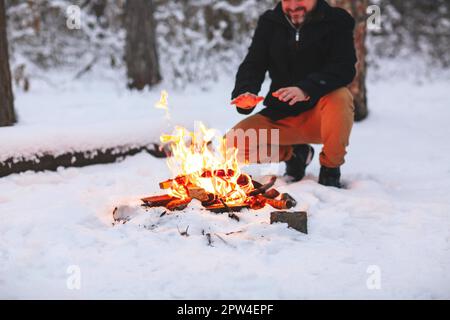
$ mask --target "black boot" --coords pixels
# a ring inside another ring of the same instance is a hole
[[[320,170],[319,180],[319,184],[321,184],[325,186],[330,186],[338,188],[341,188],[340,179],[341,174],[340,171],[340,167],[334,168],[330,168],[323,166],[322,166]]]
[[[298,181],[302,179],[305,175],[305,171],[306,167],[310,164],[313,158],[314,154],[314,150],[312,146],[305,144],[300,145],[293,145],[293,154],[291,158],[286,161],[286,171],[285,176],[288,176],[292,178],[292,181]]]

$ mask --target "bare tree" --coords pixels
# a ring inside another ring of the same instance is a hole
[[[7,37],[6,26],[6,19],[5,4],[4,0],[0,0],[0,126],[8,126],[13,125],[16,121],[16,114],[15,116],[11,79],[11,73],[9,63],[9,58]]]
[[[366,52],[367,52],[365,43],[366,35],[366,9],[368,5],[368,0],[329,0],[330,4],[344,8],[353,16],[356,22],[355,33],[355,46],[356,48],[358,61],[356,66],[357,74],[354,80],[349,87],[355,99],[355,120],[358,121],[365,119],[368,115],[366,80]]]
[[[160,82],[161,78],[158,58],[155,32],[154,7],[152,0],[127,0],[125,6],[125,27],[126,33],[125,60],[127,68],[128,82],[128,87],[141,90],[147,85],[150,87]]]

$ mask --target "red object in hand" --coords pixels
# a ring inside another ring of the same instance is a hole
[[[258,96],[251,94],[242,94],[236,98],[231,101],[231,104],[233,104],[241,108],[251,108],[255,107],[258,103],[264,100],[264,97]]]

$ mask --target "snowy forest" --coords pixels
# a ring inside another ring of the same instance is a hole
[[[356,76],[348,86],[354,101],[354,122],[341,179],[343,188],[325,187],[319,183],[321,144],[314,143],[315,155],[302,180],[293,183],[282,179],[286,164],[251,164],[238,168],[244,177],[251,177],[254,189],[245,194],[254,201],[236,209],[222,199],[212,209],[204,204],[209,195],[192,196],[186,183],[191,203],[160,200],[163,205],[154,207],[149,197],[162,194],[165,181],[177,181],[162,141],[179,126],[203,132],[203,124],[221,136],[244,118],[230,103],[238,69],[247,54],[261,15],[280,4],[275,0],[0,0],[0,299],[356,299],[450,299],[450,128],[447,123],[450,116],[450,0],[326,0],[330,6],[342,8],[355,19],[354,44],[356,51]],[[284,201],[280,209],[302,214],[301,221],[282,220],[275,211],[280,201]],[[271,78],[267,73],[259,96],[270,91]],[[294,224],[303,223],[298,231]]]

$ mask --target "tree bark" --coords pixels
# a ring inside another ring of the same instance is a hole
[[[128,88],[141,90],[147,85],[151,87],[161,81],[157,50],[156,37],[155,31],[154,8],[152,0],[127,0],[125,6],[125,21],[126,37],[125,60],[127,68],[128,82]]]
[[[16,121],[16,115],[14,109],[14,99],[12,89],[11,78],[11,74],[9,62],[8,44],[7,40],[6,23],[7,25],[6,18],[5,4],[4,0],[0,0],[0,126],[8,126],[13,125]]]
[[[366,35],[366,18],[367,20],[366,9],[368,6],[368,0],[329,0],[330,4],[336,6],[346,9],[354,18],[356,22],[355,31],[355,44],[358,61],[356,65],[357,73],[355,79],[349,86],[349,88],[354,96],[355,108],[355,120],[360,121],[364,119],[368,116],[367,94],[366,83],[366,52],[367,52],[365,43]]]

